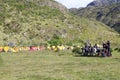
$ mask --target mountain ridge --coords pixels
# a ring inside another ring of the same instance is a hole
[[[88,4],[87,7],[96,6],[106,6],[118,3],[120,3],[120,0],[94,0],[94,1]]]
[[[80,9],[78,9],[74,10],[76,9],[72,10],[71,8],[70,12],[74,14],[79,16],[83,16],[87,18],[90,18],[100,21],[114,29],[119,33],[120,33],[120,14],[119,16],[120,10],[120,3],[115,3],[117,4],[113,4],[104,6],[100,6],[94,7],[95,6],[91,7],[87,7]]]

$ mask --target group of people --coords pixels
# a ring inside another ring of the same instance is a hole
[[[101,47],[100,45],[99,47],[96,43],[93,47],[90,43],[86,43],[84,47],[82,49],[82,55],[85,56],[100,56],[104,57],[108,56],[108,57],[112,56],[110,48],[110,41],[106,41],[108,42],[104,42]]]

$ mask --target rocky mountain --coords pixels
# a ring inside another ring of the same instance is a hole
[[[97,0],[95,1],[94,1],[89,4],[88,3],[88,7],[80,9],[74,10],[71,9],[70,11],[74,14],[79,16],[83,16],[87,18],[90,18],[100,21],[114,29],[118,32],[120,33],[120,2],[119,4],[120,0]],[[100,5],[95,5],[95,4],[93,5],[91,4],[95,2],[100,4],[103,3],[107,5],[102,5],[104,4]],[[110,4],[104,2],[106,1],[110,3]],[[96,6],[98,7],[93,7],[95,6]],[[92,7],[90,7],[91,5]]]
[[[87,7],[96,6],[105,6],[115,4],[120,2],[120,0],[96,0],[92,2],[87,5]]]
[[[100,43],[108,39],[112,41],[112,44],[116,45],[120,45],[118,44],[117,44],[120,38],[119,34],[118,34],[113,30],[109,28],[105,25],[95,20],[89,20],[85,18],[76,16],[68,12],[67,8],[57,2],[56,2],[53,0],[0,0],[0,41],[0,45],[6,45],[9,43],[15,43],[18,45],[24,46],[27,45],[27,46],[34,45],[40,45],[44,43],[48,43],[52,40],[56,42],[56,38],[57,40],[57,42],[61,41],[61,44],[82,44],[87,41],[89,40],[90,41],[93,43]]]

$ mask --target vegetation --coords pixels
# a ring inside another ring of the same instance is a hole
[[[15,0],[2,0],[0,4],[0,19],[1,17],[0,24],[1,22],[0,29],[0,45],[3,46],[7,45],[9,42],[13,42],[20,46],[40,45],[41,44],[45,43],[49,43],[53,45],[53,43],[60,44],[64,44],[75,45],[73,44],[79,45],[80,43],[80,45],[84,44],[87,40],[91,41],[92,44],[97,43],[101,44],[103,40],[104,41],[106,41],[108,39],[112,42],[112,46],[118,46],[120,45],[119,42],[120,38],[118,33],[117,33],[113,30],[109,28],[105,25],[101,23],[94,20],[88,19],[86,19],[82,17],[78,17],[71,14],[68,11],[64,6],[52,0],[19,0],[21,1]],[[54,34],[55,34],[60,37],[59,38],[60,40],[53,39]]]
[[[97,7],[98,6],[102,6],[111,5],[116,3],[120,3],[120,0],[94,0],[94,1],[88,4],[87,6],[89,7],[93,6]]]
[[[120,20],[119,18],[120,8],[120,3],[113,4],[110,2],[111,5],[106,5],[108,4],[104,3],[105,6],[100,6],[94,7],[94,4],[92,7],[88,7],[80,9],[70,9],[71,12],[76,15],[81,16],[85,16],[83,17],[94,19],[100,21],[114,29],[118,32],[120,33],[120,22],[119,24]],[[98,4],[101,4],[99,0]],[[105,0],[100,0],[103,1]],[[109,0],[112,1],[114,0]]]
[[[82,54],[81,48],[76,46],[75,46],[72,51],[74,53],[79,55]]]
[[[63,44],[60,38],[60,37],[55,34],[54,34],[51,40],[47,42],[51,45],[49,46],[55,46],[62,45]]]
[[[0,56],[0,68],[3,64],[3,61],[1,55]]]
[[[119,72],[120,61],[120,56],[118,52],[113,52],[113,56],[108,58],[109,57],[104,58],[96,57],[74,57],[71,52],[72,51],[62,51],[55,53],[57,52],[47,51],[44,51],[40,52],[29,52],[11,53],[0,53],[1,57],[3,60],[3,66],[0,66],[0,79],[3,80],[40,80],[119,80],[120,76],[119,77],[120,71]]]
[[[120,47],[116,48],[114,50],[118,52],[120,52]]]

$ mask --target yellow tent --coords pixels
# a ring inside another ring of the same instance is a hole
[[[54,49],[55,52],[58,52],[59,50],[58,46],[57,48],[56,46]]]
[[[9,46],[6,46],[3,48],[5,52],[8,52],[10,48]]]
[[[27,47],[20,47],[19,50],[22,51],[27,51],[31,48]]]
[[[19,48],[18,47],[14,47],[10,49],[12,50],[10,51],[15,52],[19,52]]]

